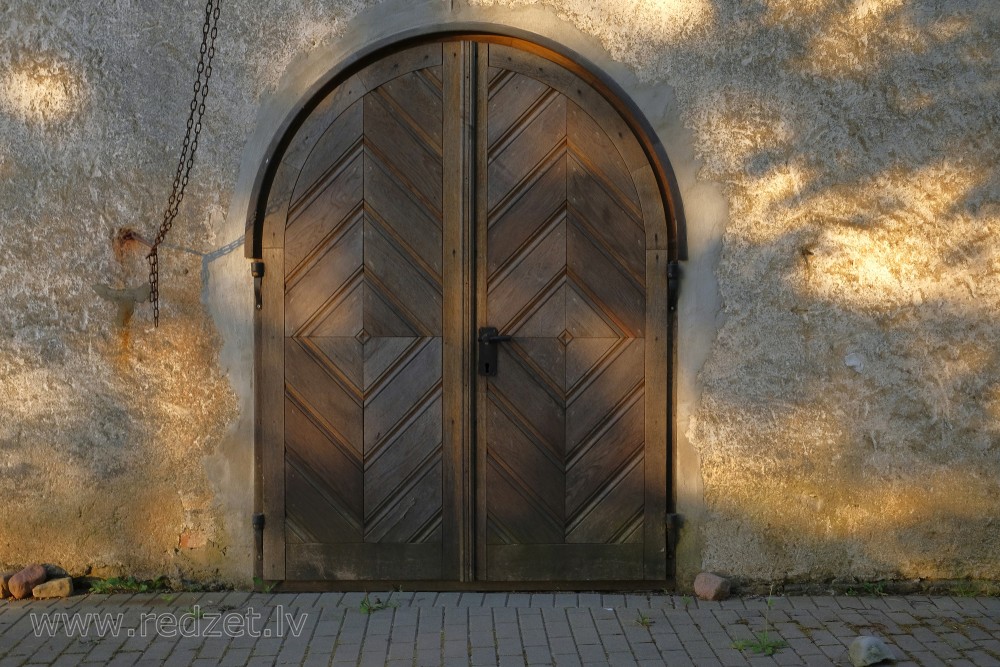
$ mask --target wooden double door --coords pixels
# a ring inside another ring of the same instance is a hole
[[[259,340],[265,577],[270,579],[406,582],[634,582],[667,579],[667,296],[664,209],[648,159],[619,113],[584,80],[551,59],[513,43],[459,40],[417,45],[371,63],[322,98],[286,149],[270,194],[263,256],[266,268]]]

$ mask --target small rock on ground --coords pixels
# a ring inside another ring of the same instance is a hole
[[[49,580],[34,587],[32,594],[36,599],[60,598],[70,596],[73,592],[73,585],[72,578],[68,577],[62,577],[55,579]]]
[[[876,637],[870,636],[861,636],[854,640],[849,647],[848,655],[851,662],[855,667],[865,667],[886,661],[895,659],[893,654],[882,640]]]
[[[30,596],[35,586],[42,583],[46,580],[47,574],[45,568],[40,564],[32,564],[17,573],[9,580],[8,585],[12,597],[19,600]]]
[[[729,597],[730,591],[730,583],[727,579],[712,573],[702,572],[695,577],[694,586],[694,591],[699,599],[712,601],[723,600]]]

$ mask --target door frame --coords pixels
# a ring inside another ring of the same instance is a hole
[[[636,176],[636,185],[661,204],[663,211],[652,217],[662,223],[647,230],[647,248],[665,284],[668,264],[687,258],[684,218],[677,181],[663,145],[641,111],[613,79],[579,55],[549,39],[512,28],[473,25],[444,30],[421,28],[375,43],[348,56],[322,76],[291,109],[272,138],[253,182],[246,227],[245,254],[248,259],[264,260],[268,277],[260,281],[259,289],[266,302],[282,298],[283,280],[267,279],[284,273],[271,248],[281,247],[278,234],[283,234],[290,183],[282,182],[282,163],[294,158],[300,143],[310,135],[309,118],[328,95],[364,68],[403,49],[428,43],[474,41],[506,45],[544,58],[580,77],[608,102],[633,133],[645,155],[649,167]],[[274,437],[273,427],[262,418],[261,406],[283,401],[279,382],[270,387],[263,381],[268,351],[280,347],[281,332],[265,330],[259,310],[254,319],[254,499],[256,537],[254,575],[268,581],[281,581],[284,577],[283,557],[276,552],[274,532],[283,529],[283,522],[273,518],[284,511],[283,503],[264,498],[265,469],[276,470],[276,460],[269,458],[264,443]],[[666,372],[665,456],[668,516],[675,504],[672,460],[675,444],[675,314],[664,304],[660,307],[647,305],[647,313],[656,312],[667,319]],[[335,582],[286,583],[286,589],[365,589],[378,582]],[[440,588],[517,588],[516,583],[475,581],[463,571],[464,582],[438,582]],[[668,525],[667,580],[671,580],[675,538]],[[281,563],[280,567],[264,569],[265,560]],[[560,582],[551,588],[573,588],[572,582]],[[538,582],[526,586],[537,588]]]

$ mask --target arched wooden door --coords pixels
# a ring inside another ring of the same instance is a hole
[[[469,40],[435,42],[407,48],[366,66],[326,95],[298,130],[283,158],[270,191],[262,245],[266,271],[258,340],[260,367],[259,413],[264,507],[264,572],[266,579],[372,581],[638,582],[667,579],[667,239],[664,209],[650,163],[625,121],[593,87],[552,60],[505,42]]]

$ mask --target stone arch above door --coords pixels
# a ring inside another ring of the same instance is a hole
[[[266,267],[258,338],[258,412],[264,511],[264,577],[271,579],[362,581],[664,581],[667,577],[669,366],[667,263],[676,251],[673,206],[661,167],[615,103],[552,52],[524,41],[490,36],[452,36],[414,41],[358,62],[304,106],[303,116],[280,142],[259,216],[247,240]],[[474,330],[497,324],[514,340],[501,346],[499,379],[472,376],[476,353]]]

